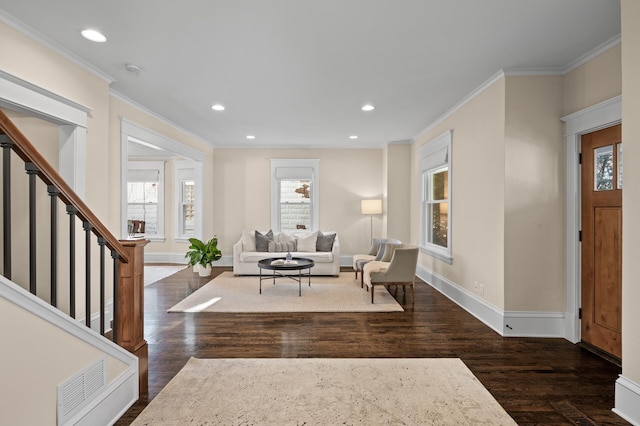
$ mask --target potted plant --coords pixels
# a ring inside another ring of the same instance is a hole
[[[206,243],[196,238],[189,238],[190,245],[189,250],[184,257],[189,259],[188,264],[189,266],[193,266],[194,272],[198,272],[200,277],[205,277],[210,276],[212,262],[219,260],[222,255],[221,251],[217,248],[218,239],[215,236],[208,241]]]

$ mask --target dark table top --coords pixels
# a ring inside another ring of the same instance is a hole
[[[258,262],[258,266],[263,269],[274,270],[296,270],[310,268],[314,266],[314,262],[312,259],[295,257],[291,259],[298,263],[278,264],[272,264],[273,261],[278,260],[286,260],[283,258],[271,258],[263,259]]]

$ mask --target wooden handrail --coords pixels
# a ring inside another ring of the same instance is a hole
[[[77,211],[77,215],[82,221],[92,224],[92,231],[96,236],[104,238],[106,246],[117,253],[121,262],[128,263],[129,260],[125,248],[111,233],[93,213],[50,164],[44,158],[18,129],[2,110],[0,110],[0,139],[2,134],[6,135],[14,144],[13,149],[16,153],[23,161],[32,163],[37,167],[40,178],[48,185],[52,185],[60,191],[59,197],[65,204],[73,206]]]

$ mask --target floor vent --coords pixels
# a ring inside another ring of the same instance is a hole
[[[57,387],[57,425],[63,425],[71,418],[75,415],[102,389],[106,386],[106,357],[103,357]]]

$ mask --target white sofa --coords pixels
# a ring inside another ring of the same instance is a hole
[[[291,251],[292,257],[302,257],[314,260],[314,266],[310,271],[311,275],[328,275],[335,276],[339,275],[340,269],[340,246],[338,236],[336,234],[331,251],[312,251],[311,248],[316,249],[315,244],[309,244],[311,234],[305,234],[295,235],[280,233],[276,233],[273,240],[277,242],[284,241],[291,241],[294,237],[297,243],[299,238],[305,238],[305,242],[307,251]],[[257,264],[259,260],[267,258],[285,258],[287,252],[267,251],[256,251],[255,244],[255,237],[253,231],[245,232],[233,247],[233,271],[234,275],[260,275],[260,270]],[[324,235],[330,235],[335,234],[335,232],[323,232]],[[298,271],[291,271],[290,274],[298,274]],[[263,273],[272,273],[269,271],[263,271]]]

